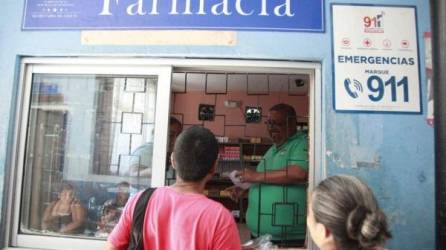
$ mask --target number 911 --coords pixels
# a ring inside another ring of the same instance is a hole
[[[403,98],[404,102],[409,102],[408,83],[408,79],[405,75],[401,80],[397,82],[395,76],[391,76],[388,80],[384,82],[384,81],[381,77],[376,75],[373,75],[368,78],[367,82],[367,86],[370,92],[373,92],[367,96],[371,101],[376,102],[380,101],[383,97],[386,89],[390,86],[391,96],[391,102],[397,102],[397,88],[403,88]]]

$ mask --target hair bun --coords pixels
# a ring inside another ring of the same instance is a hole
[[[361,234],[362,228],[363,223],[366,217],[369,212],[369,210],[363,206],[357,206],[356,208],[349,213],[347,220],[347,233],[349,237],[350,238],[354,240],[359,240]]]
[[[351,239],[359,241],[360,245],[365,248],[370,248],[378,245],[384,242],[387,238],[391,237],[390,233],[388,232],[386,218],[382,211],[371,211],[363,206],[358,206],[352,211],[350,213],[347,220],[347,234]]]

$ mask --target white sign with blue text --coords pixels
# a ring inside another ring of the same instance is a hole
[[[336,111],[383,112],[421,113],[419,66],[416,20],[416,11],[415,7],[350,5],[333,4],[332,9],[334,86],[334,107]]]

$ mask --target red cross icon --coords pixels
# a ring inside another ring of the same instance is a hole
[[[372,45],[372,41],[368,38],[367,38],[363,40],[363,45],[366,47],[371,47]]]

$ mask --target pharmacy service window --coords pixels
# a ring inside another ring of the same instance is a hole
[[[297,129],[308,136],[308,155],[301,161],[307,161],[309,168],[309,180],[305,190],[311,189],[316,176],[323,174],[313,166],[323,163],[315,156],[320,154],[320,123],[320,87],[320,65],[315,63],[221,60],[194,60],[107,58],[24,58],[22,64],[21,81],[16,113],[15,140],[12,158],[12,176],[14,185],[10,190],[8,206],[9,219],[8,242],[9,247],[36,247],[44,249],[101,249],[107,236],[113,228],[129,196],[149,186],[170,185],[174,180],[168,162],[169,143],[172,139],[169,125],[172,118],[178,119],[184,129],[194,125],[207,127],[217,136],[220,149],[220,159],[216,176],[208,184],[205,191],[209,198],[219,201],[231,211],[239,226],[241,239],[248,240],[250,232],[246,226],[246,209],[249,205],[246,197],[236,201],[230,200],[225,189],[232,185],[228,176],[233,170],[254,169],[272,144],[266,129],[268,109],[274,104],[285,103],[294,107],[297,114]],[[295,219],[293,223],[305,226],[306,204],[298,204],[294,209]],[[276,225],[284,229],[290,225]]]

